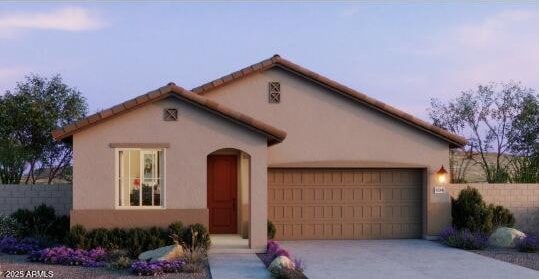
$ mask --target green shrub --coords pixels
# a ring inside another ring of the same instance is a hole
[[[141,228],[132,228],[127,231],[126,246],[125,248],[128,250],[130,256],[134,258],[144,251],[146,251],[146,244],[147,234],[146,230],[145,230]]]
[[[71,247],[79,248],[83,249],[89,247],[88,244],[86,236],[87,232],[85,228],[81,225],[74,225],[70,230],[65,240],[66,245],[70,246]]]
[[[267,222],[267,236],[269,240],[274,239],[276,232],[276,228],[274,224],[269,220]]]
[[[17,223],[17,232],[20,237],[34,237],[40,239],[51,241],[62,241],[69,231],[69,220],[67,216],[56,216],[54,208],[42,204],[42,205],[35,207],[34,210],[20,209],[13,213],[11,217],[15,219]]]
[[[88,248],[92,248],[101,247],[107,249],[111,249],[112,245],[109,239],[109,230],[102,228],[97,228],[99,229],[90,230],[92,231],[88,232],[86,236]]]
[[[179,242],[185,245],[186,249],[193,250],[200,250],[204,252],[209,248],[210,242],[209,235],[206,228],[202,225],[198,224],[191,225],[185,230],[179,221],[170,225],[168,229],[153,227],[147,229],[139,228],[132,228],[127,230],[118,228],[110,229],[99,228],[88,231],[82,226],[78,225],[72,227],[69,233],[65,238],[65,243],[71,247],[89,249],[101,247],[111,250],[125,250],[127,255],[133,258],[137,257],[141,253],[145,251],[159,248],[173,243],[172,235],[177,235]]]
[[[121,249],[125,247],[126,247],[125,241],[127,237],[127,231],[123,229],[119,228],[114,228],[108,232],[108,237],[110,249]]]
[[[211,244],[210,236],[206,228],[202,224],[198,224],[193,224],[187,227],[184,231],[182,239],[185,244],[186,248],[190,250],[190,251],[194,251],[198,249],[202,249],[205,253],[209,248]]]
[[[8,236],[12,236],[16,237],[17,235],[17,223],[15,219],[9,216],[1,215],[0,213],[0,238],[2,238]]]
[[[168,232],[169,238],[167,242],[167,243],[171,244],[173,243],[173,239],[172,236],[182,237],[184,230],[183,223],[179,221],[177,222],[171,223],[168,228]]]
[[[167,245],[168,241],[168,235],[167,231],[161,228],[157,227],[152,227],[147,231],[146,250],[148,250],[155,249]]]
[[[490,233],[492,230],[492,218],[493,212],[489,210],[483,200],[481,195],[477,189],[468,187],[460,192],[458,198],[451,200],[452,208],[452,222],[456,229],[460,230],[467,229],[473,232]]]
[[[500,205],[496,206],[492,204],[488,205],[488,210],[492,212],[492,224],[494,229],[495,229],[499,227],[513,227],[515,223],[515,219],[512,213],[506,208]]]
[[[108,267],[112,268],[113,269],[126,269],[130,267],[132,263],[132,261],[130,257],[129,256],[128,252],[129,251],[116,249],[109,252],[108,255],[107,261],[109,262]]]

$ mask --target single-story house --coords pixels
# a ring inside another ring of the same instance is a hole
[[[247,238],[251,249],[264,249],[267,240],[266,223],[268,219],[276,225],[278,239],[347,239],[424,238],[437,235],[442,228],[450,222],[450,198],[438,186],[435,177],[438,169],[449,164],[449,149],[466,144],[466,140],[276,55],[268,59],[188,91],[172,83],[54,131],[54,139],[72,142],[74,151],[72,225],[81,224],[89,228],[163,226],[180,219],[185,224],[198,222],[208,226],[211,234],[237,234]]]

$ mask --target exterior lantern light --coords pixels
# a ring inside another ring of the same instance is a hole
[[[446,184],[447,183],[447,179],[448,173],[445,169],[443,165],[442,165],[440,169],[436,172],[436,178],[439,184],[442,185]]]

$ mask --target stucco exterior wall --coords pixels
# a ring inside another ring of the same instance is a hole
[[[117,204],[115,174],[115,149],[110,147],[110,143],[166,143],[170,146],[165,149],[165,178],[164,199],[165,209],[154,210],[207,210],[207,155],[222,148],[233,148],[244,151],[251,156],[251,205],[255,204],[264,206],[251,206],[252,216],[263,216],[267,215],[266,192],[267,141],[265,137],[246,128],[172,97],[145,106],[80,132],[73,136],[74,152],[73,213],[72,224],[77,222],[77,216],[85,216],[83,211],[92,212],[100,212],[95,210],[112,210],[129,212],[136,216],[138,209],[114,209]],[[250,238],[252,248],[264,248],[266,240],[266,220],[251,219],[251,230],[256,233]],[[164,108],[178,108],[178,121],[163,121],[163,112]],[[202,213],[197,211],[198,218],[208,218]],[[127,213],[115,214],[122,217]],[[93,219],[85,217],[84,221]]]
[[[324,166],[324,161],[329,165],[341,165],[346,164],[357,167],[413,167],[425,169],[426,201],[425,235],[437,235],[442,228],[450,222],[449,194],[434,194],[434,173],[443,165],[448,166],[449,158],[449,145],[444,141],[360,104],[351,101],[319,85],[279,68],[274,68],[264,72],[257,73],[204,94],[204,96],[284,130],[288,133],[286,140],[282,143],[269,148],[268,157],[268,165],[295,163],[323,162],[317,166]],[[281,103],[271,105],[268,100],[268,85],[269,81],[279,81],[281,86]]]

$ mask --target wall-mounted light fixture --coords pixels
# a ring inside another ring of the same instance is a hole
[[[444,185],[447,183],[448,179],[448,173],[445,169],[443,165],[442,165],[440,169],[436,172],[436,178],[439,185]]]

